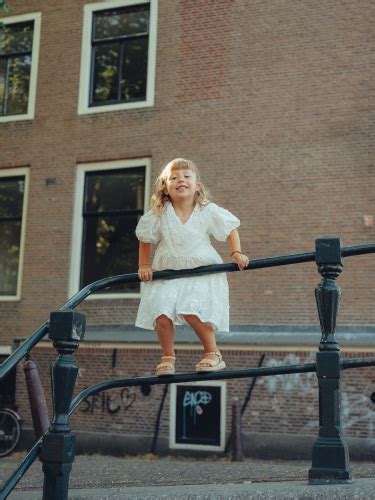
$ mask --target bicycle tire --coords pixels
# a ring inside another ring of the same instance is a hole
[[[0,409],[0,458],[8,455],[15,449],[19,442],[21,433],[21,429],[20,418],[17,413],[12,410],[7,408],[2,408],[4,409]]]

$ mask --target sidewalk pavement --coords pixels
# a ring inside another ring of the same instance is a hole
[[[156,457],[149,455],[141,457],[113,457],[98,455],[82,455],[76,457],[70,478],[69,499],[93,499],[171,500],[178,499],[194,500],[233,499],[299,499],[303,500],[324,499],[375,499],[375,463],[365,462],[352,462],[353,481],[351,484],[309,486],[307,480],[308,470],[312,462],[306,461],[260,460],[247,458],[242,462],[232,462],[227,459],[213,457],[209,459],[178,457]],[[8,498],[12,500],[42,500],[43,475],[39,461],[33,465]],[[6,458],[1,459],[1,481],[8,478],[23,457],[18,453]]]

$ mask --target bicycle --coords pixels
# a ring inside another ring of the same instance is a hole
[[[19,442],[21,433],[21,419],[17,412],[9,408],[0,408],[0,458],[8,455],[15,449]]]

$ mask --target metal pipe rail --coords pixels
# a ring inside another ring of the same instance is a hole
[[[88,285],[81,290],[66,302],[59,310],[74,309],[90,295],[98,291],[117,285],[125,283],[134,283],[140,281],[136,273],[130,273],[102,279]],[[0,366],[0,380],[9,373],[10,370],[23,359],[40,340],[48,333],[50,322],[46,321],[11,354]],[[164,280],[195,276],[199,276],[212,273],[233,272],[239,271],[238,267],[233,263],[211,265],[196,268],[176,271],[177,270],[171,270],[158,271],[153,274],[153,280],[163,279]],[[276,267],[315,261],[315,252],[304,253],[270,257],[252,260],[245,270],[249,271],[263,268]],[[345,247],[341,249],[341,253],[342,257],[348,257],[375,253],[375,244]]]
[[[85,389],[75,397],[71,404],[69,415],[73,413],[83,400],[96,393],[116,388],[142,386],[145,385],[159,385],[207,380],[219,380],[249,378],[263,376],[271,376],[302,373],[317,372],[316,363],[309,363],[302,365],[287,365],[276,367],[271,367],[255,368],[236,370],[227,370],[220,372],[210,372],[203,374],[191,373],[177,374],[169,376],[161,377],[152,376],[148,377],[136,377],[124,379],[114,379],[102,382]],[[375,357],[372,358],[341,360],[340,364],[342,369],[349,369],[361,367],[375,366]]]
[[[153,376],[145,377],[136,377],[124,379],[114,379],[102,382],[85,389],[75,397],[71,404],[70,410],[70,414],[74,411],[84,399],[98,392],[115,388],[126,387],[132,387],[148,385],[159,385],[188,382],[233,379],[248,378],[262,376],[284,375],[288,374],[313,372],[317,371],[315,362],[303,365],[292,365],[276,367],[243,369],[239,370],[227,370],[220,372],[211,372],[203,374],[198,374],[194,372],[178,374],[162,377]]]

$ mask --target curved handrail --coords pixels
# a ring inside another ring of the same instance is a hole
[[[134,283],[140,281],[136,273],[124,274],[102,279],[88,285],[78,292],[63,305],[59,310],[74,309],[90,295],[100,290],[124,283]],[[12,368],[21,361],[34,346],[47,334],[50,322],[46,321],[11,354],[0,366],[0,380],[9,373]],[[161,279],[165,280],[204,275],[205,274],[240,271],[235,263],[225,263],[198,267],[193,269],[177,270],[170,270],[158,271],[153,274],[153,280]],[[245,270],[254,270],[264,268],[281,266],[314,261],[315,259],[315,252],[292,254],[281,256],[277,256],[260,259],[252,260]],[[366,244],[342,248],[342,257],[362,255],[370,253],[375,253],[375,244]]]
[[[96,384],[85,389],[78,394],[73,400],[70,407],[69,416],[73,413],[83,400],[96,393],[115,388],[124,387],[132,387],[144,385],[159,385],[207,380],[219,380],[265,376],[270,376],[300,373],[316,372],[316,363],[308,363],[301,365],[286,365],[274,367],[263,367],[235,370],[227,370],[220,372],[209,372],[202,375],[195,372],[191,373],[175,374],[169,377],[159,377],[155,376],[141,377],[133,377],[125,379],[113,379]],[[373,366],[375,365],[375,356],[369,358],[340,360],[341,369],[348,369]]]
[[[203,376],[195,373],[174,375],[170,377],[135,377],[127,379],[119,379],[111,380],[94,385],[84,390],[75,397],[70,406],[69,416],[75,411],[83,400],[94,393],[118,387],[127,387],[147,384],[152,385],[172,383],[205,379],[216,380],[227,378],[242,378],[261,375],[271,375],[310,372],[316,371],[316,363],[301,365],[293,365],[277,367],[244,369],[235,371],[216,372],[208,373]],[[18,482],[27,471],[38,456],[42,443],[43,435],[34,445],[27,455],[22,461],[0,490],[0,498],[6,498],[11,492]]]
[[[105,381],[94,385],[85,389],[75,397],[71,404],[69,414],[70,416],[84,399],[98,392],[115,388],[124,387],[132,387],[146,385],[160,385],[207,380],[216,380],[265,376],[312,372],[316,371],[316,363],[309,363],[302,365],[289,365],[274,367],[253,368],[237,370],[227,370],[220,372],[209,372],[202,375],[195,372],[190,373],[176,374],[164,377],[151,376],[145,377],[133,377],[125,379],[114,379]]]

